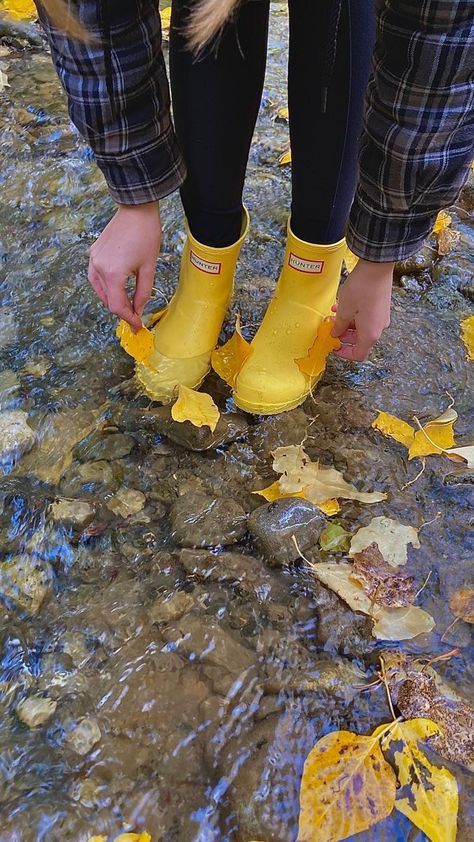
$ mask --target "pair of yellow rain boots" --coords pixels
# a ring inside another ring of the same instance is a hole
[[[199,386],[209,371],[212,357],[215,370],[231,384],[236,405],[249,413],[274,414],[294,408],[303,402],[319,378],[297,363],[307,356],[325,319],[329,314],[337,294],[345,243],[344,239],[332,245],[318,245],[306,243],[295,236],[289,227],[283,266],[274,294],[258,331],[249,346],[241,337],[242,354],[226,353],[226,346],[214,351],[232,297],[235,266],[249,226],[248,214],[245,210],[241,236],[233,246],[218,249],[204,246],[197,242],[188,230],[177,290],[166,310],[161,313],[154,329],[154,349],[146,365],[137,365],[137,376],[144,390],[154,400],[167,403],[173,399],[178,383],[194,389]]]

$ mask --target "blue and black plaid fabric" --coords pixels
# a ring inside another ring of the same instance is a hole
[[[348,245],[356,255],[377,262],[399,260],[416,252],[431,229],[438,211],[454,202],[468,174],[474,150],[474,0],[377,0],[378,31],[372,76],[369,83],[359,161],[359,180],[347,230]],[[91,146],[114,199],[122,204],[137,204],[159,199],[176,190],[184,179],[185,169],[171,122],[168,84],[161,48],[161,29],[157,0],[79,0],[75,6],[82,23],[96,40],[84,45],[52,30],[38,6],[51,45],[54,62],[68,98],[71,119]]]

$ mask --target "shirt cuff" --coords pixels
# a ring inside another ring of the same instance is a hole
[[[357,192],[352,206],[346,234],[346,239],[349,249],[358,257],[375,263],[395,262],[403,260],[418,252],[433,228],[436,218],[436,213],[391,212],[388,216],[386,211],[382,213],[365,203],[361,195]]]
[[[137,205],[159,200],[176,191],[185,180],[186,170],[183,158],[177,142],[172,124],[155,140],[146,145],[122,153],[96,154],[96,161],[106,180],[111,196],[117,203],[127,205]]]

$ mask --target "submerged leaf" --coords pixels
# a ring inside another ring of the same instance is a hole
[[[468,623],[474,623],[474,589],[470,588],[461,589],[453,593],[449,601],[449,607],[454,615]]]
[[[344,552],[349,549],[351,536],[340,524],[334,523],[329,523],[320,535],[319,541],[321,548],[324,552]]]
[[[283,492],[280,487],[280,481],[277,481],[264,489],[252,492],[261,496],[269,502],[289,497],[294,497],[306,499],[303,491],[291,492]],[[327,516],[332,516],[341,510],[337,500],[328,500],[316,506]]]
[[[472,315],[460,322],[461,332],[461,338],[467,350],[466,358],[471,361],[474,360],[474,315]]]
[[[411,605],[405,608],[390,608],[382,606],[368,597],[361,586],[352,579],[353,567],[351,563],[318,563],[311,566],[312,571],[317,578],[345,601],[353,610],[362,612],[372,618],[374,622],[372,633],[377,639],[388,640],[401,640],[410,639],[420,634],[431,631],[435,624],[433,618],[425,611],[415,606]]]
[[[458,417],[454,409],[450,408],[434,420],[430,421],[415,433],[413,442],[410,446],[408,455],[410,459],[427,455],[440,454],[447,449],[455,446],[453,426]]]
[[[134,334],[129,324],[121,319],[116,331],[117,336],[123,349],[138,362],[146,365],[149,357],[153,350],[153,336],[150,330],[143,326]]]
[[[347,731],[327,733],[313,748],[305,762],[300,793],[300,813],[298,835],[299,842],[337,842],[371,827],[390,814],[395,803],[396,783],[393,771],[384,758],[377,738],[360,736]]]
[[[171,409],[171,414],[174,421],[181,422],[190,421],[195,427],[209,426],[213,433],[216,428],[220,415],[218,409],[211,396],[206,393],[195,391],[183,385],[179,385],[178,397]]]
[[[353,572],[351,578],[360,583],[367,596],[378,604],[388,607],[405,607],[413,603],[417,592],[414,577],[399,572],[395,572],[391,566],[385,562],[376,543],[372,543],[362,551],[354,554]]]
[[[360,528],[353,537],[351,542],[349,556],[352,557],[366,548],[375,541],[385,562],[395,567],[407,563],[407,550],[408,544],[412,544],[414,548],[420,548],[420,543],[418,537],[418,532],[414,527],[405,525],[392,518],[382,516],[373,518],[367,526]]]
[[[392,729],[381,739],[381,745],[385,752],[394,743],[394,761],[400,786],[394,806],[401,812],[433,842],[455,842],[457,824],[458,802],[458,791],[456,779],[446,768],[433,765],[417,743],[439,733],[439,728],[434,722],[424,718],[417,718],[402,722],[395,722]]]
[[[409,448],[413,441],[415,430],[406,422],[386,412],[380,412],[374,421],[371,426],[381,432],[385,435],[390,437]]]
[[[341,347],[341,341],[337,338],[332,337],[331,333],[334,323],[331,318],[327,318],[322,322],[315,340],[312,346],[309,350],[307,356],[297,359],[296,362],[301,372],[312,378],[319,377],[325,370],[328,356],[332,351],[337,350]]]
[[[230,387],[234,387],[238,376],[244,364],[252,352],[251,346],[242,335],[241,330],[240,317],[237,315],[235,331],[231,338],[222,346],[213,351],[211,357],[211,363],[214,370]]]

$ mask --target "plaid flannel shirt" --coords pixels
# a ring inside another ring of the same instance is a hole
[[[399,260],[416,252],[431,229],[438,211],[454,202],[468,174],[474,150],[474,0],[376,0],[378,28],[372,75],[368,85],[363,132],[360,145],[358,185],[347,228],[347,244],[356,255],[375,262]],[[161,48],[161,28],[157,0],[77,0],[76,8],[81,21],[96,39],[86,45],[72,40],[51,28],[39,4],[38,9],[50,41],[55,66],[68,98],[71,119],[92,148],[115,201],[125,204],[138,204],[162,198],[180,187],[186,173],[171,121],[168,83]]]

